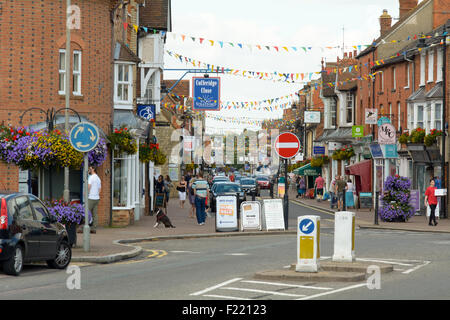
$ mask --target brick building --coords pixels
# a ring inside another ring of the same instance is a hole
[[[2,8],[0,12],[0,44],[0,119],[5,125],[16,126],[31,126],[35,128],[46,128],[46,110],[53,108],[57,110],[65,107],[65,83],[67,71],[64,61],[66,44],[66,6],[65,1],[47,0],[28,1],[24,0],[14,1],[8,0],[2,2]],[[71,30],[71,63],[70,74],[71,84],[70,107],[78,112],[82,119],[96,124],[104,133],[108,133],[112,117],[113,71],[111,67],[112,57],[112,46],[111,35],[112,31],[111,10],[114,1],[94,0],[86,1],[76,0],[71,2],[80,8],[80,29]],[[28,189],[42,198],[62,198],[63,170],[54,170],[51,175],[48,170],[29,171]],[[109,158],[98,170],[99,178],[103,181],[99,209],[99,224],[105,224],[109,222],[110,196],[109,182],[111,169]],[[4,183],[3,188],[17,191],[19,187],[19,170],[17,166],[0,163],[0,178]],[[71,198],[81,198],[81,171],[70,170],[70,184]],[[56,124],[63,132],[64,124],[64,110],[56,115]],[[70,125],[77,123],[79,119],[71,112]],[[31,108],[41,108],[42,112],[35,109],[24,112]]]

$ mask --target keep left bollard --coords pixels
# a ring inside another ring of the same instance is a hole
[[[331,261],[338,262],[353,262],[355,259],[355,213],[347,211],[343,211],[339,212],[336,212],[335,217],[334,248],[334,253]]]
[[[320,216],[302,216],[298,217],[297,242],[297,259],[296,272],[319,272],[320,244]]]

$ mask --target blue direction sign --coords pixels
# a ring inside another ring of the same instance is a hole
[[[74,149],[78,151],[83,153],[88,152],[95,148],[97,146],[99,139],[99,135],[98,128],[94,125],[90,123],[85,122],[81,122],[73,127],[70,133],[70,142]]]
[[[315,227],[314,222],[310,219],[304,219],[300,222],[299,227],[300,231],[305,234],[309,234],[313,232]]]
[[[220,78],[216,77],[203,78],[199,77],[193,77],[193,84],[192,88],[193,94],[193,110],[201,111],[208,110],[220,111]]]

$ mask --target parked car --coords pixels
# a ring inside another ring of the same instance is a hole
[[[63,269],[67,267],[71,260],[72,252],[69,244],[67,231],[63,225],[58,222],[54,216],[50,215],[46,207],[38,198],[31,194],[4,192],[0,192],[0,261],[3,265],[3,270],[6,274],[18,276],[22,271],[24,263],[39,261],[46,261],[49,267],[59,269]]]
[[[214,184],[212,190],[211,188],[210,197],[211,211],[215,213],[217,208],[216,204],[216,200],[218,196],[231,195],[235,195],[239,192],[239,197],[238,202],[237,204],[239,209],[241,203],[246,200],[245,195],[240,185],[235,183],[229,182],[219,182],[215,184]]]
[[[258,176],[256,179],[256,180],[258,184],[260,189],[270,189],[270,181],[268,177],[264,176]]]
[[[212,179],[210,187],[212,187],[212,185],[213,185],[217,182],[228,182],[230,181],[228,177],[224,176],[216,176]]]
[[[260,196],[260,190],[258,184],[254,178],[243,178],[242,180],[241,178],[240,184],[245,194],[251,194],[254,192],[256,196]]]

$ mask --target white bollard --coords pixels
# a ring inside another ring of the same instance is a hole
[[[355,212],[342,211],[340,212],[336,212],[335,217],[334,247],[334,253],[331,261],[338,262],[353,262],[355,259]]]
[[[297,257],[296,272],[319,272],[320,244],[320,216],[302,216],[298,218],[297,241]]]

